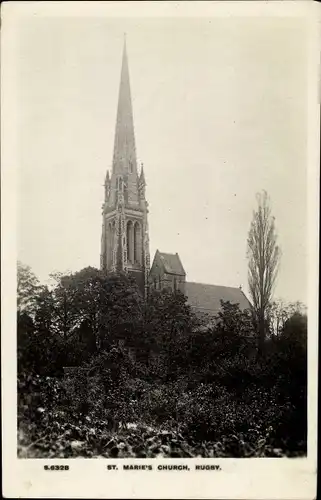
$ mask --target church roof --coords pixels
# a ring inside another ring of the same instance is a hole
[[[212,316],[217,314],[221,308],[221,300],[230,302],[234,304],[239,304],[240,309],[243,310],[249,308],[250,306],[249,302],[242,290],[238,288],[222,286],[206,284],[190,282],[186,282],[185,293],[188,299],[188,302],[191,307],[199,312],[203,312]]]
[[[174,274],[182,276],[185,276],[185,272],[181,262],[178,254],[173,254],[161,252],[158,251],[159,256],[162,263],[164,267],[165,272],[169,274]]]

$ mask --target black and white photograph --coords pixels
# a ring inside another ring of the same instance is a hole
[[[311,302],[316,287],[310,280],[311,253],[308,236],[318,227],[309,220],[309,201],[319,202],[314,185],[309,148],[309,96],[311,67],[318,66],[311,50],[308,16],[215,15],[215,4],[211,15],[143,15],[127,15],[76,15],[81,2],[75,2],[74,15],[60,13],[20,16],[16,24],[11,66],[14,70],[16,206],[15,294],[16,358],[10,362],[16,365],[16,444],[14,453],[21,464],[39,458],[46,468],[72,468],[73,459],[102,459],[116,470],[194,471],[223,469],[221,459],[288,459],[287,463],[308,457],[308,411],[315,411],[308,397],[308,348],[317,351],[317,334]]]

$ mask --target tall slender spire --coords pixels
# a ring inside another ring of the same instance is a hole
[[[137,168],[136,153],[132,107],[129,74],[126,42],[126,38],[124,35],[124,41],[122,62],[120,86],[118,101],[117,118],[115,136],[113,163],[112,172],[118,174],[137,173]]]
[[[110,179],[107,171],[105,182],[105,202],[103,206],[103,216],[101,250],[101,268],[107,271],[126,271],[134,277],[142,293],[147,293],[149,267],[150,269],[148,226],[148,206],[145,195],[145,181],[143,169],[138,177],[133,118],[126,44],[126,40],[124,36],[124,42],[118,103],[112,169]]]

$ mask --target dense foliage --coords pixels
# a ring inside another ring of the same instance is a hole
[[[25,295],[27,304],[33,303],[33,309],[18,309],[18,429],[19,455],[31,457],[159,457],[183,457],[200,456],[209,457],[294,456],[306,453],[307,402],[306,315],[293,311],[276,335],[271,335],[265,342],[264,356],[257,356],[257,336],[252,324],[252,315],[247,311],[241,312],[237,305],[224,302],[214,324],[194,316],[182,293],[152,292],[145,301],[140,295],[134,281],[126,275],[116,274],[107,275],[93,268],[87,268],[75,274],[56,275],[52,287],[23,287],[31,293]],[[33,274],[28,270],[30,279],[35,282]]]

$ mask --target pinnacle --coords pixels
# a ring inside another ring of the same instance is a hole
[[[139,180],[140,184],[145,184],[144,166],[142,162],[141,165],[141,171]]]

